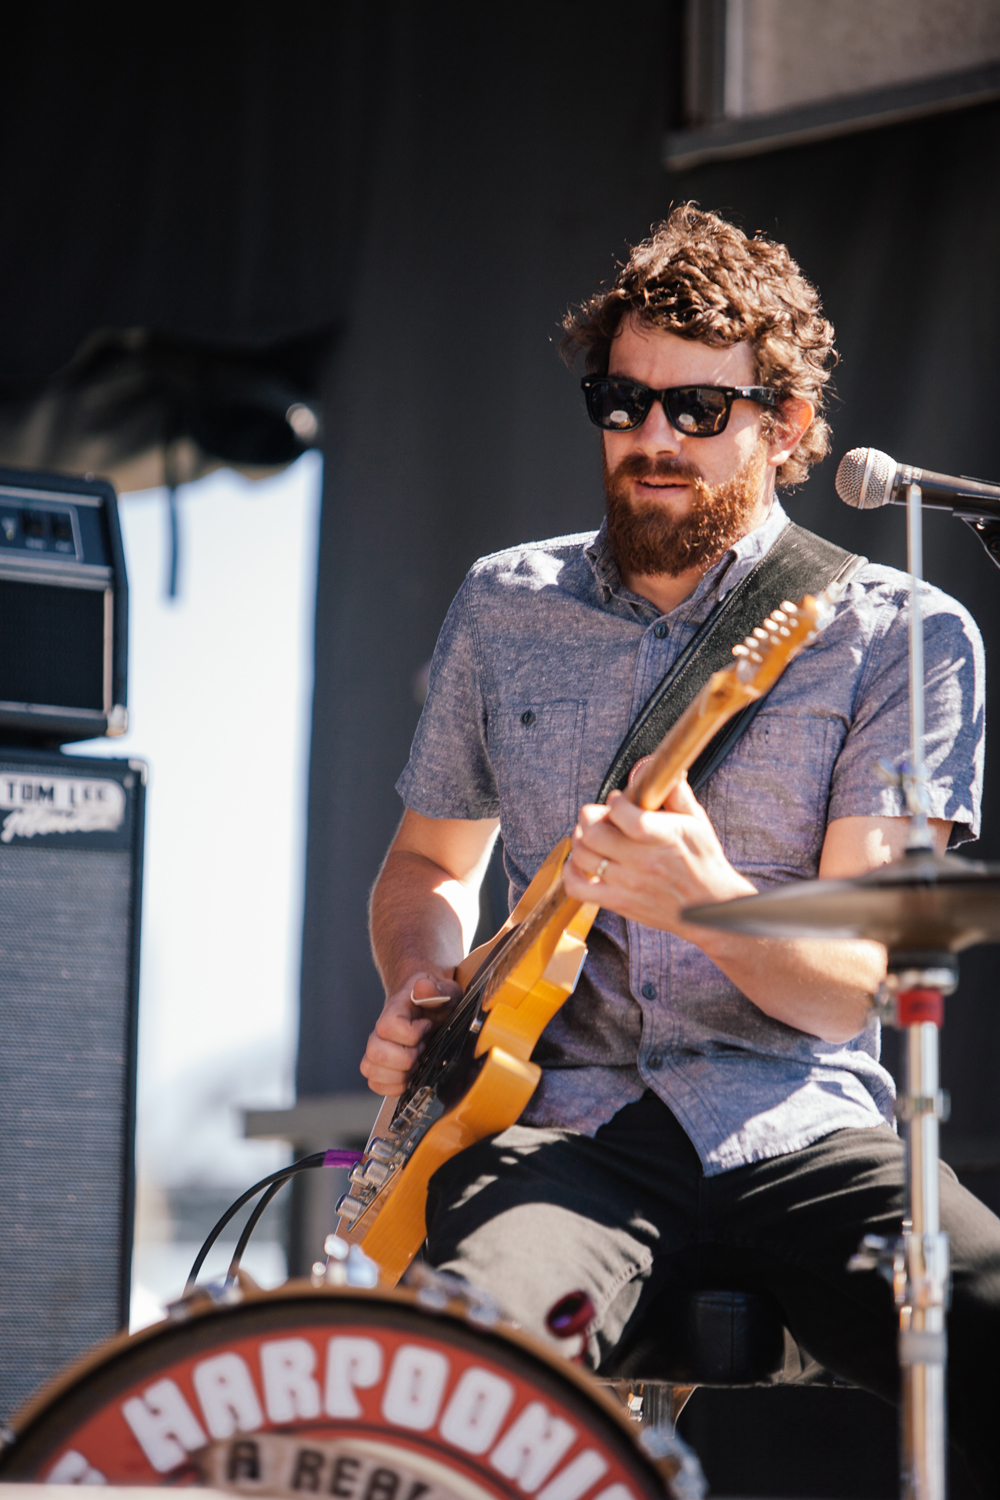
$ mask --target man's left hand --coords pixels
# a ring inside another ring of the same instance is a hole
[[[606,806],[586,805],[581,810],[573,838],[573,850],[563,872],[566,891],[575,899],[596,903],[644,925],[673,932],[696,941],[705,939],[705,928],[690,928],[679,916],[684,907],[754,894],[756,888],[733,868],[726,857],[711,822],[684,778],[669,796],[662,811],[647,812],[636,807],[621,792],[612,793]]]

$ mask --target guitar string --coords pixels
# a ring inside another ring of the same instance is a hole
[[[550,892],[514,931],[512,936],[462,996],[454,1013],[437,1035],[432,1047],[419,1064],[409,1087],[400,1100],[399,1109],[418,1092],[457,1032],[464,1029],[470,1011],[495,993],[555,913],[566,895],[561,870]],[[804,621],[796,608],[794,623],[789,609],[785,611],[786,624],[773,626],[770,618],[765,623],[772,638],[766,644],[758,639],[747,638],[750,654],[755,657],[756,676],[779,642],[774,637],[780,634],[791,648],[786,658],[785,666],[807,641],[787,641],[798,632],[805,636],[812,623]],[[646,767],[632,794],[637,802],[641,787],[653,770],[651,765]],[[744,663],[738,660],[734,670],[739,676]]]
[[[489,999],[534,941],[536,933],[545,927],[565,896],[561,873],[551,891],[514,931],[510,939],[482,973],[463,995],[455,1012],[438,1034],[432,1047],[418,1066],[410,1086],[401,1100],[401,1106],[418,1092],[455,1035],[464,1028],[469,1013],[480,999]]]

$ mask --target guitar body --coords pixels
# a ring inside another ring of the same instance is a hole
[[[466,1147],[515,1123],[531,1098],[542,1072],[529,1058],[546,1026],[575,988],[587,952],[585,939],[599,908],[570,903],[578,909],[562,929],[531,948],[480,1007],[479,1025],[472,1024],[463,1054],[453,1061],[453,1071],[460,1075],[458,1098],[451,1102],[458,1080],[444,1077],[433,1090],[435,1097],[422,1101],[404,1131],[391,1131],[395,1109],[383,1107],[372,1138],[389,1144],[393,1159],[376,1162],[375,1179],[387,1167],[388,1174],[354,1222],[345,1225],[342,1199],[340,1237],[360,1245],[379,1266],[381,1284],[393,1287],[405,1271],[426,1237],[425,1216],[428,1182],[439,1166]],[[557,885],[570,845],[566,839],[552,850],[505,924],[492,939],[469,954],[455,974],[467,991],[481,970],[523,922],[539,908]]]
[[[542,1074],[536,1064],[519,1060],[497,1047],[487,1053],[484,1065],[461,1102],[431,1125],[407,1161],[406,1168],[350,1229],[340,1231],[343,1238],[360,1245],[379,1266],[380,1285],[394,1286],[412,1261],[426,1236],[425,1217],[428,1183],[433,1173],[449,1158],[487,1136],[501,1131],[515,1122],[527,1104]]]
[[[351,1171],[351,1187],[337,1205],[341,1237],[360,1246],[378,1264],[382,1285],[394,1286],[424,1242],[428,1182],[440,1165],[465,1148],[516,1123],[537,1085],[542,1071],[530,1058],[546,1026],[575,988],[587,953],[586,938],[600,907],[569,898],[562,884],[562,869],[571,847],[567,838],[551,851],[510,917],[491,940],[470,954],[455,971],[464,992],[439,1030],[432,1034],[402,1099],[385,1099],[362,1161]],[[658,809],[723,722],[765,692],[832,613],[831,599],[806,596],[798,606],[786,603],[734,649],[735,667],[714,673],[641,768],[625,794],[642,809]]]

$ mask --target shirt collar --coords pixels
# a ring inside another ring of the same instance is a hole
[[[735,542],[715,564],[705,573],[695,589],[672,613],[677,616],[694,612],[709,598],[713,603],[722,598],[743,579],[769,550],[788,523],[788,517],[776,495],[767,516],[759,526]],[[637,603],[656,613],[655,606],[633,593],[624,586],[608,542],[605,520],[592,541],[585,546],[584,554],[605,603],[614,595],[631,603]]]

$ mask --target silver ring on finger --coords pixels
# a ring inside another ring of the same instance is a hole
[[[593,877],[594,883],[599,883],[603,878],[604,874],[610,863],[609,858],[602,858],[598,864]]]

